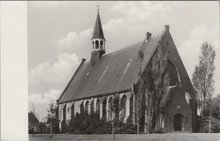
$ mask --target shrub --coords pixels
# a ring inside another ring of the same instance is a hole
[[[211,133],[220,133],[220,121],[216,118],[211,118]],[[208,133],[209,131],[209,121],[210,121],[209,117],[203,117],[201,120],[201,131],[202,129],[201,133],[202,132]]]
[[[90,114],[90,115],[86,113],[80,114],[77,113],[70,121],[70,133],[77,134],[111,134],[112,132],[112,126],[113,126],[111,121],[107,121],[104,119],[99,119],[99,115],[95,113]],[[118,134],[123,134],[127,133],[131,134],[132,133],[136,133],[137,128],[136,127],[136,126],[131,123],[123,123],[122,121],[116,120],[114,122],[114,132]]]

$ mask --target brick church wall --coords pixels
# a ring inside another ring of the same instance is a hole
[[[194,90],[189,77],[182,61],[175,45],[169,32],[167,32],[163,37],[161,44],[166,45],[163,47],[167,47],[169,53],[168,60],[172,62],[176,68],[180,76],[181,85],[177,88],[176,87],[172,93],[172,98],[170,102],[167,107],[167,111],[165,121],[165,125],[166,129],[164,129],[168,132],[170,132],[174,131],[173,118],[176,113],[180,113],[183,114],[184,127],[184,131],[193,132],[193,129],[195,125],[196,119],[196,105],[195,98],[196,94]],[[185,96],[185,94],[187,91],[190,95],[192,99],[191,103],[189,105],[186,101]],[[179,106],[182,108],[177,108]]]
[[[185,95],[184,90],[180,90],[183,88],[177,87],[179,88],[174,88],[171,95],[172,95],[171,101],[168,103],[167,108],[165,114],[165,132],[174,132],[174,116],[179,113],[183,115],[182,123],[182,131],[191,132],[192,132],[192,119],[191,114],[192,116],[192,111],[189,105],[186,101],[185,99]]]

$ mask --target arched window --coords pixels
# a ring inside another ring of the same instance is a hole
[[[66,104],[63,108],[63,119],[61,123],[61,131],[62,133],[66,132]]]
[[[71,118],[75,117],[74,116],[74,102],[71,107]]]
[[[85,105],[85,112],[89,113],[88,112],[88,110],[89,102],[88,100]]]
[[[94,41],[92,41],[93,47],[94,50]]]
[[[126,96],[124,95],[121,99],[121,119],[123,120],[125,118],[126,112]]]
[[[66,121],[66,104],[63,108],[63,120]]]
[[[170,63],[172,62],[168,60],[167,65],[166,73],[167,73],[170,80],[170,86],[173,86],[177,84],[179,80],[178,79],[178,73],[176,69],[176,68],[173,63]],[[166,78],[165,79],[166,81]]]
[[[119,101],[119,97],[117,95],[114,99],[114,106],[115,118],[118,119],[119,119],[119,109],[120,111],[119,104],[120,104]]]
[[[131,95],[130,100],[130,116],[132,120],[133,118],[133,95]]]
[[[100,49],[103,49],[103,41],[101,41],[100,44]]]
[[[106,101],[108,100],[104,99],[103,102],[103,118],[106,119]]]
[[[83,114],[84,112],[84,110],[83,101],[80,106],[80,114]]]
[[[100,100],[98,99],[96,103],[96,112],[99,116],[100,114]]]
[[[97,39],[95,42],[95,49],[98,49],[99,48],[99,44]]]
[[[91,113],[94,113],[94,100],[92,100],[90,108],[91,109]]]
[[[112,96],[109,100],[108,105],[108,120],[111,121],[113,116],[112,114],[113,114],[112,110],[113,106],[113,99]]]

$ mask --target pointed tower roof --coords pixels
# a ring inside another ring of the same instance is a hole
[[[103,39],[105,40],[102,27],[101,21],[99,13],[99,9],[97,9],[97,16],[94,29],[92,39],[98,38]]]

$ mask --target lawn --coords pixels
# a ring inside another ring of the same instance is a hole
[[[167,133],[165,134],[143,134],[139,135],[133,134],[119,134],[115,135],[115,141],[140,141],[220,141],[220,133],[210,133],[212,134],[206,133]],[[105,135],[101,134],[102,135],[84,135],[64,134],[54,134],[52,138],[50,138],[48,134],[37,134],[33,135],[29,135],[29,140],[32,141],[38,141],[36,140],[45,141],[50,141],[54,140],[59,141],[79,141],[77,140],[85,141],[89,140],[98,141],[111,141],[113,140],[113,136],[109,134]]]

